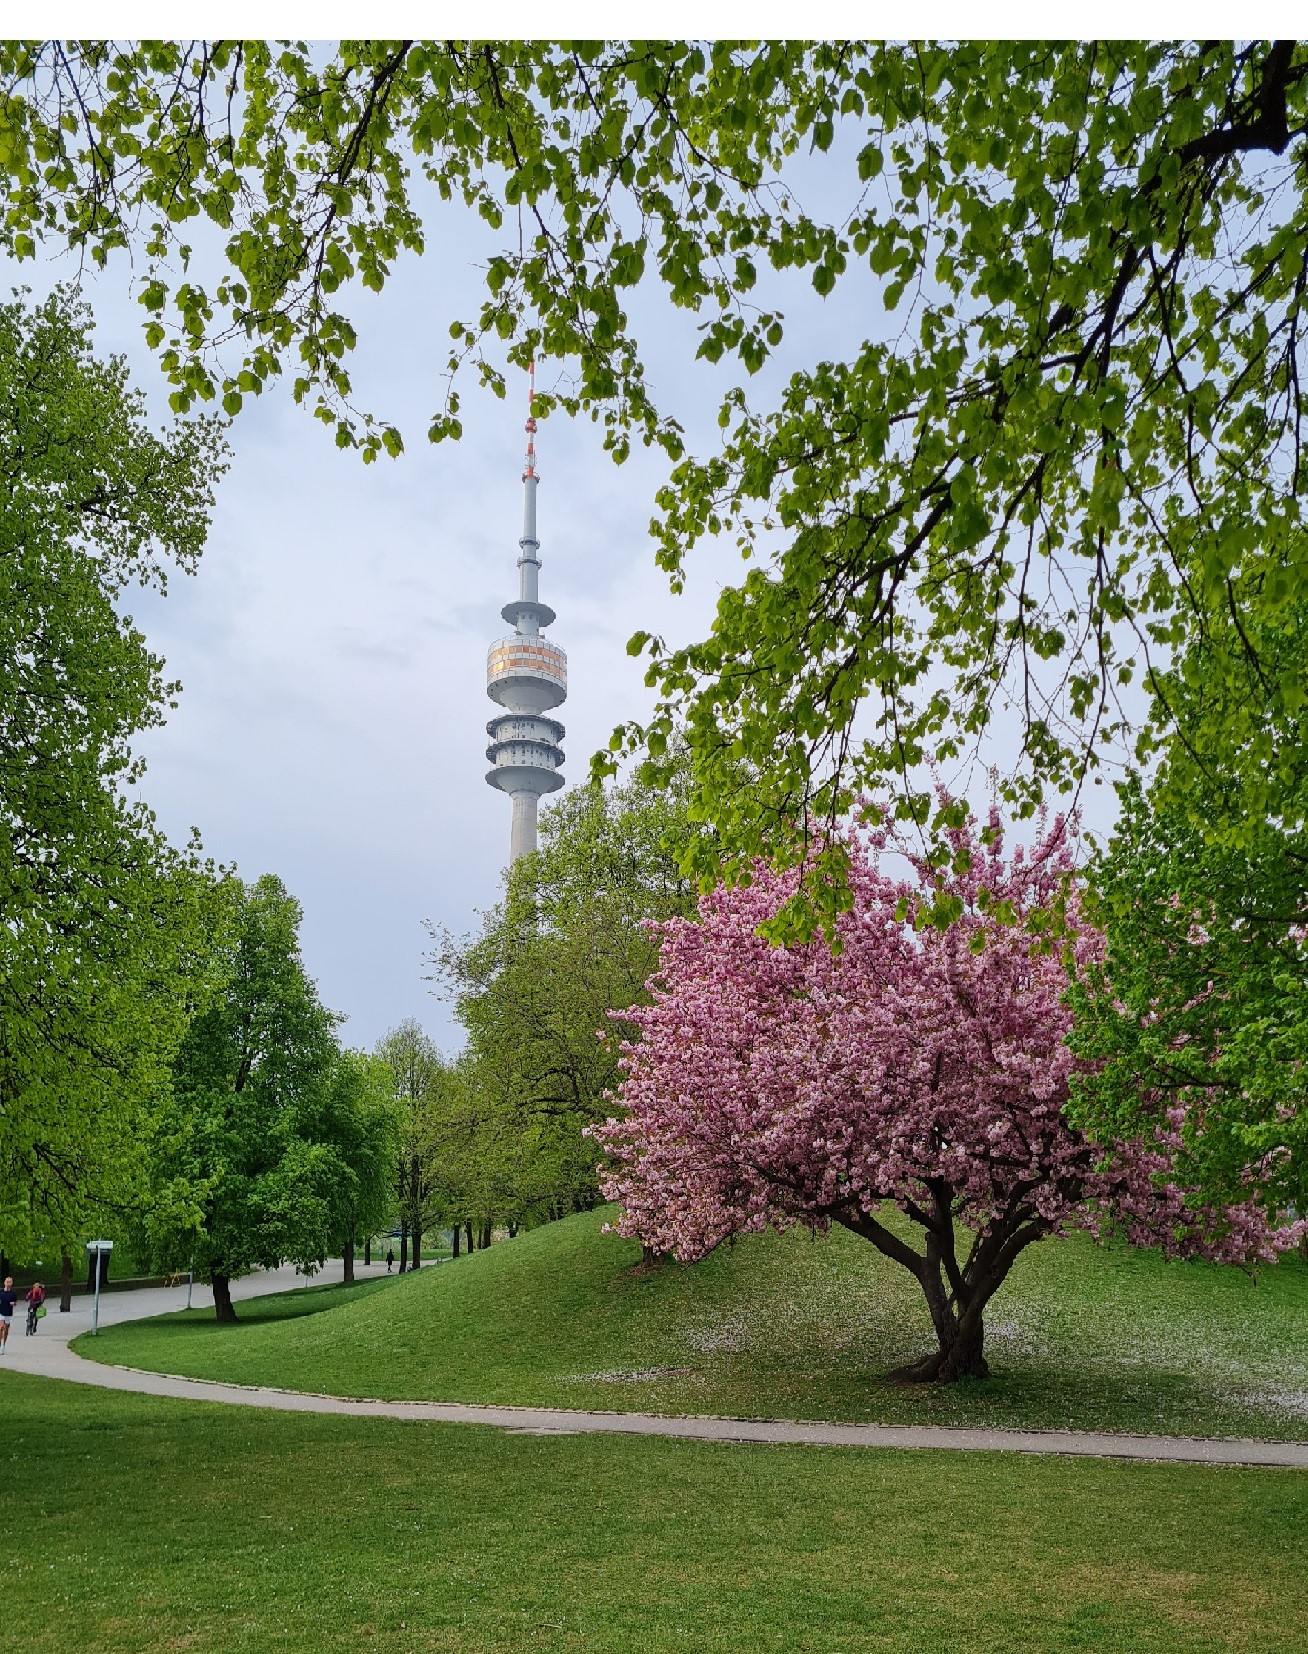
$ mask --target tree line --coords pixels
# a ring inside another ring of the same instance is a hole
[[[476,936],[438,939],[433,965],[467,1032],[467,1051],[447,1059],[413,1021],[400,1024],[371,1052],[347,1050],[299,955],[300,906],[275,875],[248,882],[206,858],[198,844],[171,846],[136,793],[142,774],[131,740],[164,717],[177,688],[123,609],[130,591],[195,569],[227,448],[218,422],[188,418],[153,432],[121,361],[96,359],[89,312],[77,295],[60,289],[44,302],[0,305],[0,372],[8,392],[0,418],[0,854],[0,1244],[9,1256],[62,1255],[67,1289],[72,1257],[92,1230],[130,1235],[135,1256],[161,1272],[192,1269],[212,1282],[219,1318],[231,1317],[230,1282],[252,1268],[292,1261],[307,1269],[338,1253],[350,1280],[357,1249],[396,1223],[402,1270],[420,1264],[425,1234],[449,1227],[456,1252],[596,1201],[595,1151],[582,1137],[616,1080],[615,1042],[607,1014],[639,1000],[657,950],[641,923],[693,905],[672,840],[687,824],[675,794],[583,787],[546,816],[542,853],[522,866]]]
[[[389,1067],[380,1056],[341,1048],[338,1019],[321,1004],[298,951],[299,906],[274,876],[248,883],[204,857],[197,841],[178,849],[167,841],[136,792],[142,775],[132,738],[162,721],[178,688],[124,609],[131,592],[195,570],[228,449],[218,420],[175,420],[156,433],[121,361],[94,355],[89,310],[74,293],[60,288],[39,304],[17,294],[0,316],[0,716],[0,1248],[10,1256],[61,1255],[65,1295],[83,1242],[92,1231],[130,1235],[135,1255],[161,1271],[193,1268],[212,1281],[219,1318],[231,1315],[229,1281],[253,1267],[292,1260],[308,1269],[335,1252],[351,1257],[391,1216],[403,1114]]]

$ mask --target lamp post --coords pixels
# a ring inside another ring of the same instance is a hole
[[[114,1243],[110,1240],[99,1239],[87,1242],[86,1249],[94,1258],[94,1283],[92,1335],[98,1335],[98,1312],[102,1264],[102,1255],[112,1253]]]

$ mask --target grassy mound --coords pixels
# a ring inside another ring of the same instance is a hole
[[[112,1327],[77,1348],[99,1360],[194,1376],[343,1394],[775,1417],[1019,1425],[1308,1438],[1308,1267],[1295,1259],[1257,1274],[1202,1264],[1171,1265],[1152,1254],[1077,1238],[1040,1244],[1025,1253],[988,1315],[987,1349],[994,1377],[944,1389],[888,1385],[883,1375],[928,1347],[926,1311],[915,1283],[866,1243],[840,1231],[814,1240],[804,1233],[751,1237],[693,1266],[669,1264],[641,1274],[636,1244],[601,1232],[605,1212],[574,1217],[449,1264],[352,1288],[321,1288],[240,1304],[241,1325],[223,1328],[201,1311]]]
[[[964,1654],[1282,1654],[1301,1645],[1308,1604],[1303,1535],[1308,1518],[1308,1479],[1296,1472],[969,1455],[736,1446],[597,1436],[540,1438],[466,1427],[274,1413],[95,1391],[0,1371],[4,1432],[0,1540],[6,1565],[5,1634],[14,1648],[120,1654],[373,1650],[396,1654],[771,1652],[778,1654],[909,1654],[948,1649]]]

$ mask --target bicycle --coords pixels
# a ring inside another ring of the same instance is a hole
[[[27,1301],[26,1336],[31,1336],[36,1333],[38,1319],[44,1314],[45,1295],[42,1290],[39,1297],[28,1296]]]

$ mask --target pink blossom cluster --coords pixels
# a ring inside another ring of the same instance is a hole
[[[941,873],[882,830],[849,835],[851,907],[837,921],[834,938],[786,948],[771,945],[758,931],[794,892],[798,875],[759,868],[749,886],[719,889],[701,901],[698,918],[665,923],[652,1003],[622,1013],[640,1032],[623,1047],[622,1112],[594,1130],[608,1156],[603,1190],[623,1208],[618,1228],[658,1250],[692,1261],[731,1235],[801,1222],[819,1228],[891,1203],[929,1230],[947,1215],[977,1232],[1058,1231],[1073,1220],[1118,1229],[1134,1242],[1231,1262],[1265,1258],[1293,1242],[1302,1226],[1276,1228],[1256,1199],[1217,1210],[1194,1203],[1172,1177],[1186,1119],[1164,1114],[1148,1142],[1095,1144],[1071,1126],[1064,1111],[1075,1063],[1069,1044],[1068,974],[1102,958],[1103,936],[1080,914],[1069,825],[1059,817],[1043,828],[1033,847],[1008,854],[994,814],[983,836],[972,822],[952,834],[953,865]],[[953,897],[962,914],[942,929],[925,918],[931,901]],[[915,877],[896,879],[882,868],[889,851],[907,855]]]

